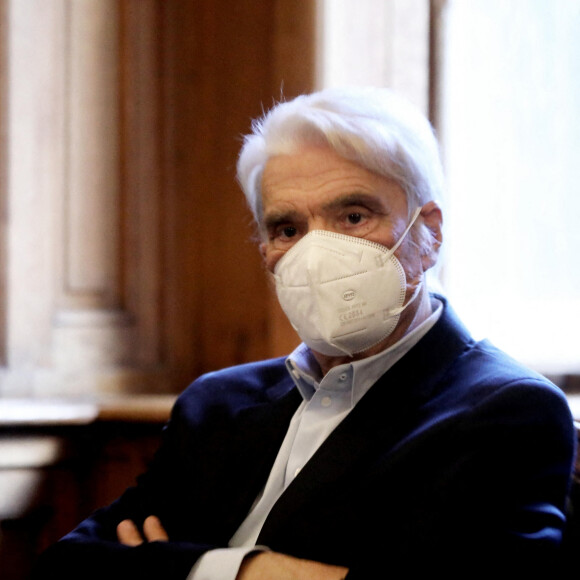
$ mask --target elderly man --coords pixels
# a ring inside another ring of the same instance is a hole
[[[437,145],[428,122],[412,107],[384,89],[327,90],[276,105],[246,138],[238,163],[238,177],[255,216],[260,234],[260,251],[275,282],[279,301],[303,342],[289,357],[230,368],[198,378],[179,398],[151,469],[113,505],[94,514],[44,555],[38,568],[38,578],[284,579],[364,579],[438,571],[452,575],[550,565],[557,559],[565,522],[565,507],[574,450],[573,426],[565,398],[549,381],[517,364],[486,341],[475,343],[442,297],[428,292],[425,273],[436,264],[441,243],[441,170]]]

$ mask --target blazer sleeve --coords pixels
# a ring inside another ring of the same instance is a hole
[[[196,488],[191,470],[195,469],[184,455],[184,440],[195,449],[196,430],[185,416],[187,406],[182,397],[176,404],[170,420],[163,433],[162,442],[151,465],[145,474],[139,477],[136,486],[128,489],[121,497],[112,504],[95,512],[71,532],[43,553],[36,563],[33,578],[40,580],[55,579],[64,580],[82,578],[92,580],[128,580],[126,578],[184,580],[199,557],[208,550],[219,546],[218,540],[195,540],[195,531],[189,535],[182,532],[189,524],[192,530],[196,528],[192,505],[185,505],[183,490],[189,484],[192,498],[200,498],[201,489]],[[133,548],[122,545],[116,539],[116,526],[122,520],[131,518],[139,527],[148,515],[158,515],[172,540],[168,542],[149,542]]]
[[[160,447],[146,473],[113,504],[96,512],[41,556],[35,569],[35,578],[114,580],[126,578],[184,580],[200,556],[209,550],[226,547],[263,486],[297,403],[291,381],[281,360],[234,367],[200,377],[181,394],[173,408],[170,420],[164,430]],[[116,541],[116,527],[121,520],[130,519],[140,526],[150,514],[159,517],[171,541],[145,543],[137,547],[126,547]]]

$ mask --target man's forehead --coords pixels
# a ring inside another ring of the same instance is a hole
[[[326,147],[313,147],[309,146],[297,151],[285,154],[281,154],[270,157],[266,163],[262,175],[262,187],[267,188],[292,183],[304,178],[313,183],[319,176],[324,180],[324,174],[329,171],[346,172],[349,168],[353,173],[362,168],[344,159]]]
[[[362,165],[339,155],[328,147],[309,146],[294,152],[272,156],[266,163],[261,178],[262,191],[266,194],[276,191],[292,190],[292,188],[305,189],[315,189],[319,188],[338,193],[373,192],[377,187],[379,181],[393,181],[366,168]]]
[[[280,156],[273,160],[272,164],[266,168],[262,177],[262,205],[265,212],[269,209],[275,211],[284,206],[291,207],[301,200],[307,200],[326,210],[330,210],[356,204],[375,205],[381,198],[383,202],[392,201],[397,197],[397,204],[407,199],[401,187],[393,180],[371,172],[351,162],[346,162],[338,167],[330,166],[318,167],[314,164],[307,169],[302,166]]]

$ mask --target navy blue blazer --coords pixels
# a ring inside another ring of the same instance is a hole
[[[350,567],[349,580],[382,578],[401,568],[409,575],[434,570],[471,576],[476,572],[532,569],[551,564],[558,558],[574,451],[574,429],[567,403],[561,392],[544,378],[523,367],[485,341],[475,343],[447,305],[439,321],[411,351],[382,376],[309,461],[272,509],[257,542],[291,555]],[[94,578],[185,579],[197,558],[207,550],[226,546],[264,485],[290,421],[301,400],[285,368],[283,358],[229,368],[199,378],[178,398],[160,448],[148,472],[114,504],[97,512],[44,554],[37,569],[38,578]],[[139,523],[150,514],[159,515],[172,541],[129,548],[116,543],[115,526],[126,517]]]

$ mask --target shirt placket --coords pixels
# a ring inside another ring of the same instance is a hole
[[[326,376],[315,391],[305,407],[288,460],[285,475],[285,485],[289,484],[300,472],[304,466],[331,432],[349,412],[352,399],[351,395],[353,374],[351,368]]]

